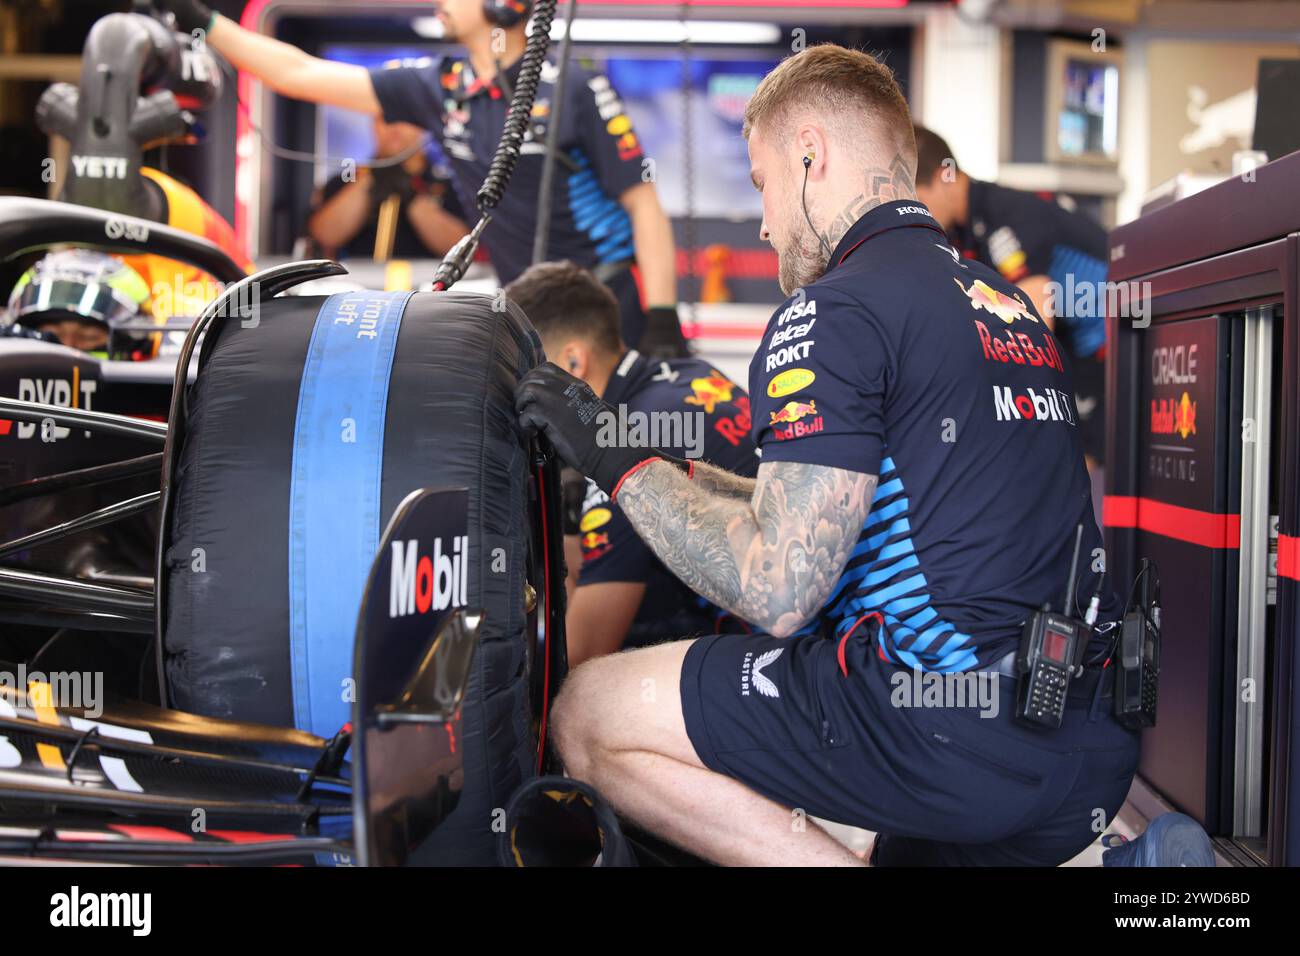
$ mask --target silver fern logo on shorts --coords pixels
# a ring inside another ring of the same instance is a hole
[[[741,696],[750,696],[751,688],[764,697],[779,698],[779,690],[773,681],[762,673],[763,669],[780,657],[785,648],[777,648],[763,653],[755,657],[753,652],[746,652],[742,665],[741,686]]]

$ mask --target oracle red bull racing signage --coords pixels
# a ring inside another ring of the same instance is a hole
[[[431,545],[421,550],[419,539],[397,540],[391,542],[392,562],[389,601],[389,617],[394,618],[416,613],[420,614],[467,606],[468,535],[459,535],[450,538],[450,548],[441,536],[434,538]]]
[[[1184,440],[1195,434],[1197,403],[1190,395],[1188,389],[1194,389],[1198,381],[1199,345],[1194,343],[1155,347],[1151,352],[1151,378],[1153,391],[1167,385],[1182,386],[1181,396],[1176,392],[1160,397],[1152,397],[1150,404],[1150,432],[1154,435],[1176,435]]]
[[[1146,419],[1144,431],[1145,476],[1159,492],[1176,505],[1214,511],[1213,484],[1201,482],[1202,476],[1215,474],[1214,448],[1219,318],[1207,317],[1157,325],[1145,335],[1144,379],[1139,408]],[[1195,491],[1203,483],[1205,491]]]

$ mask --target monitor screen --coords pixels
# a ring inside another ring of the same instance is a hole
[[[1117,151],[1118,111],[1118,67],[1112,63],[1100,63],[1071,56],[1065,61],[1062,94],[1062,102],[1058,104],[1056,131],[1057,146],[1063,158],[1084,157],[1114,159]]]

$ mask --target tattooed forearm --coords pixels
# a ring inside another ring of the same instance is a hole
[[[788,636],[813,618],[825,603],[848,558],[866,516],[877,478],[830,467],[782,462],[761,465],[752,501],[712,493],[670,465],[650,465],[629,476],[619,493],[618,502],[637,531],[664,564],[697,593],[776,636]]]
[[[914,173],[902,154],[896,154],[888,170],[874,166],[863,173],[864,190],[842,209],[830,225],[824,237],[829,247],[833,249],[857,220],[877,206],[898,200],[915,198]]]
[[[708,492],[727,497],[741,498],[747,503],[752,499],[755,487],[755,479],[741,476],[698,460],[694,465],[693,479],[694,483]]]

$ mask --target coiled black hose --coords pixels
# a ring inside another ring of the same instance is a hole
[[[481,212],[487,212],[497,206],[519,158],[521,145],[529,123],[542,69],[549,46],[551,25],[557,6],[557,0],[539,0],[534,13],[533,30],[521,59],[521,65],[502,134],[484,181],[477,193],[476,199]]]

